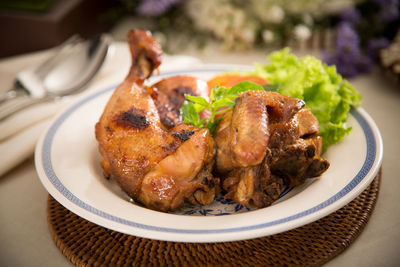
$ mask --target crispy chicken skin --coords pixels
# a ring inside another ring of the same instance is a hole
[[[170,129],[176,125],[183,122],[180,113],[180,109],[185,99],[185,94],[191,95],[200,96],[208,100],[208,87],[206,82],[198,78],[186,75],[178,75],[165,78],[147,88],[147,91],[151,96],[157,108],[162,124],[166,129]]]
[[[230,122],[230,145],[232,153],[232,158],[235,163],[234,165],[242,167],[251,166],[260,164],[264,157],[269,136],[268,127],[268,120],[266,110],[266,106],[263,99],[253,95],[246,91],[236,102],[236,107],[233,111],[232,118],[236,118]]]
[[[292,187],[302,184],[305,179],[321,175],[329,166],[329,162],[320,157],[322,140],[318,135],[319,129],[317,120],[308,109],[303,109],[304,105],[303,101],[272,92],[256,91],[248,91],[240,95],[233,110],[225,113],[215,132],[215,140],[217,148],[216,170],[223,180],[222,187],[226,192],[226,197],[247,206],[265,207],[271,205],[279,196],[285,185]]]
[[[204,129],[199,129],[189,125],[179,124],[166,131],[161,121],[157,106],[143,83],[161,63],[162,52],[160,47],[151,36],[149,32],[142,30],[133,30],[128,33],[128,42],[130,46],[132,58],[132,64],[128,75],[115,91],[109,100],[100,119],[95,128],[96,138],[99,144],[99,150],[103,158],[102,165],[105,175],[114,178],[124,191],[135,200],[152,209],[163,211],[177,210],[186,201],[195,204],[208,204],[212,202],[218,189],[219,181],[210,174],[213,167],[215,150],[213,140],[208,130]]]
[[[279,121],[285,121],[304,106],[304,102],[300,100],[281,95],[273,92],[255,91],[247,91],[240,95],[232,112],[228,111],[223,117],[216,129],[215,135],[215,139],[217,146],[217,171],[222,173],[238,167],[245,167],[260,164],[265,157],[270,134],[269,128],[269,124]]]

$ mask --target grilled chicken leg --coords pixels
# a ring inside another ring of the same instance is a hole
[[[177,210],[186,201],[195,204],[207,204],[212,202],[218,189],[219,181],[211,175],[214,159],[214,142],[208,130],[204,129],[199,129],[189,125],[179,124],[169,130],[164,129],[156,104],[143,83],[161,63],[162,52],[160,47],[151,36],[149,32],[141,30],[133,30],[128,33],[128,42],[130,46],[132,57],[132,65],[127,76],[114,92],[106,106],[100,119],[95,128],[96,137],[99,144],[99,150],[103,158],[102,166],[106,175],[114,178],[124,191],[135,200],[152,209],[163,211]]]

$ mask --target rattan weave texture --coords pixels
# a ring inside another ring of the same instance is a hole
[[[107,229],[87,221],[71,212],[49,196],[47,209],[49,228],[56,245],[71,262],[78,266],[319,266],[333,258],[349,246],[365,227],[371,215],[378,197],[381,177],[381,171],[368,188],[349,204],[337,211],[319,220],[299,228],[275,235],[242,241],[218,243],[184,243],[153,240],[128,235]]]

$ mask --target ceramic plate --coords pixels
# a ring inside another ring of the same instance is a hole
[[[187,206],[174,213],[164,213],[147,209],[134,203],[112,182],[103,177],[97,145],[94,134],[94,127],[115,87],[111,87],[85,96],[79,99],[58,115],[37,144],[35,155],[36,167],[41,181],[49,193],[61,204],[78,215],[94,223],[113,230],[132,235],[154,239],[183,242],[221,242],[247,239],[270,235],[292,229],[314,221],[335,211],[345,205],[361,193],[370,183],[376,175],[381,163],[383,149],[381,137],[377,126],[368,114],[361,108],[352,110],[348,123],[354,130],[340,143],[331,147],[324,155],[331,163],[329,170],[320,178],[311,179],[305,184],[292,190],[286,190],[272,206],[256,210],[251,210],[219,196],[211,205],[195,207]],[[237,69],[237,66],[220,66],[205,65],[200,68],[166,73],[153,78],[153,80],[172,75],[187,74],[207,79],[219,73]]]

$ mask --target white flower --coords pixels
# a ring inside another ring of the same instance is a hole
[[[299,24],[295,26],[293,31],[295,36],[298,40],[306,40],[310,38],[311,37],[311,33],[310,29],[306,26],[302,24]]]
[[[274,41],[274,33],[272,31],[268,30],[264,30],[262,33],[262,37],[264,42],[268,44],[269,43],[270,43]]]
[[[254,30],[250,28],[246,28],[242,30],[242,34],[241,35],[245,42],[249,43],[253,43],[255,40],[256,35],[255,34]]]
[[[269,22],[278,24],[279,23],[284,19],[285,13],[281,7],[276,5],[274,5],[266,12],[265,16],[265,20]]]

